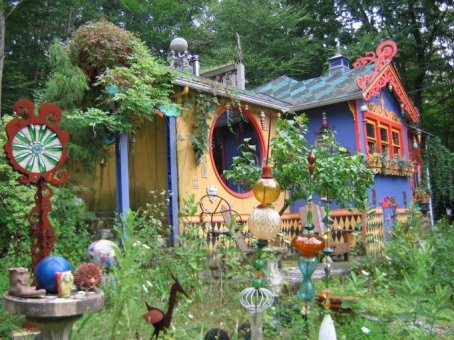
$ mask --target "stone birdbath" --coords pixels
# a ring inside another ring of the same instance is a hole
[[[75,292],[71,294],[70,298],[60,298],[56,295],[52,296],[45,296],[30,298],[12,296],[7,292],[3,294],[4,309],[12,313],[25,315],[28,321],[40,328],[42,340],[67,340],[73,325],[84,313],[97,311],[103,308],[104,304],[104,294],[102,290],[96,289],[95,291],[89,292]]]

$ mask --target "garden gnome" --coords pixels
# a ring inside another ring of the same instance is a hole
[[[9,271],[10,285],[9,294],[13,296],[24,297],[28,297],[40,295],[46,295],[46,289],[40,289],[38,290],[34,287],[28,286],[28,279],[29,277],[27,268],[20,267],[18,268],[10,268]]]

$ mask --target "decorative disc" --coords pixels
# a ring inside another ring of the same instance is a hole
[[[52,171],[58,164],[62,157],[62,151],[63,147],[60,139],[56,133],[49,127],[45,125],[40,125],[30,124],[17,132],[13,139],[12,148],[14,158],[19,166],[26,171],[36,173],[40,173]]]

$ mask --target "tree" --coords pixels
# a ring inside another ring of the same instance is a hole
[[[352,28],[356,25],[361,27],[352,31],[357,46],[349,46],[349,52],[351,56],[357,57],[362,55],[364,50],[371,50],[383,39],[394,39],[399,47],[399,52],[395,60],[408,91],[415,104],[420,110],[425,108],[425,98],[430,99],[431,105],[438,108],[440,117],[443,117],[443,96],[440,96],[440,103],[434,98],[432,86],[438,86],[432,82],[441,72],[445,75],[449,75],[453,59],[452,51],[453,39],[452,25],[454,13],[452,3],[447,1],[429,0],[337,0],[338,13],[344,25]],[[432,121],[425,121],[425,111],[421,110],[423,127]],[[438,133],[429,124],[427,128],[433,132]],[[446,82],[441,80],[441,84]],[[452,134],[450,129],[448,134]]]
[[[281,215],[286,208],[301,199],[307,200],[313,194],[328,198],[342,207],[366,209],[368,196],[367,190],[374,184],[374,172],[366,167],[364,155],[360,154],[351,155],[343,151],[340,146],[336,144],[331,130],[325,130],[316,145],[309,144],[305,138],[307,131],[306,116],[302,114],[297,116],[279,120],[276,134],[271,143],[271,156],[269,162],[273,169],[273,175],[280,184],[282,190],[287,190],[289,195],[280,211]],[[249,183],[255,183],[260,175],[261,171],[252,171],[250,162],[246,155],[243,161],[239,159],[233,164],[233,168],[225,172],[226,178]],[[308,157],[312,150],[316,156],[314,176],[310,181],[310,175]]]

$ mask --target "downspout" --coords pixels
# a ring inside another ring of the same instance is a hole
[[[176,124],[176,117],[169,117],[169,121],[168,152],[169,157],[170,177],[170,190],[172,194],[170,201],[170,209],[168,213],[168,220],[172,227],[170,238],[170,242],[172,246],[178,246],[179,224],[179,211],[178,172],[177,147]],[[178,101],[189,93],[189,86],[184,86],[183,90],[170,96],[171,100]]]

